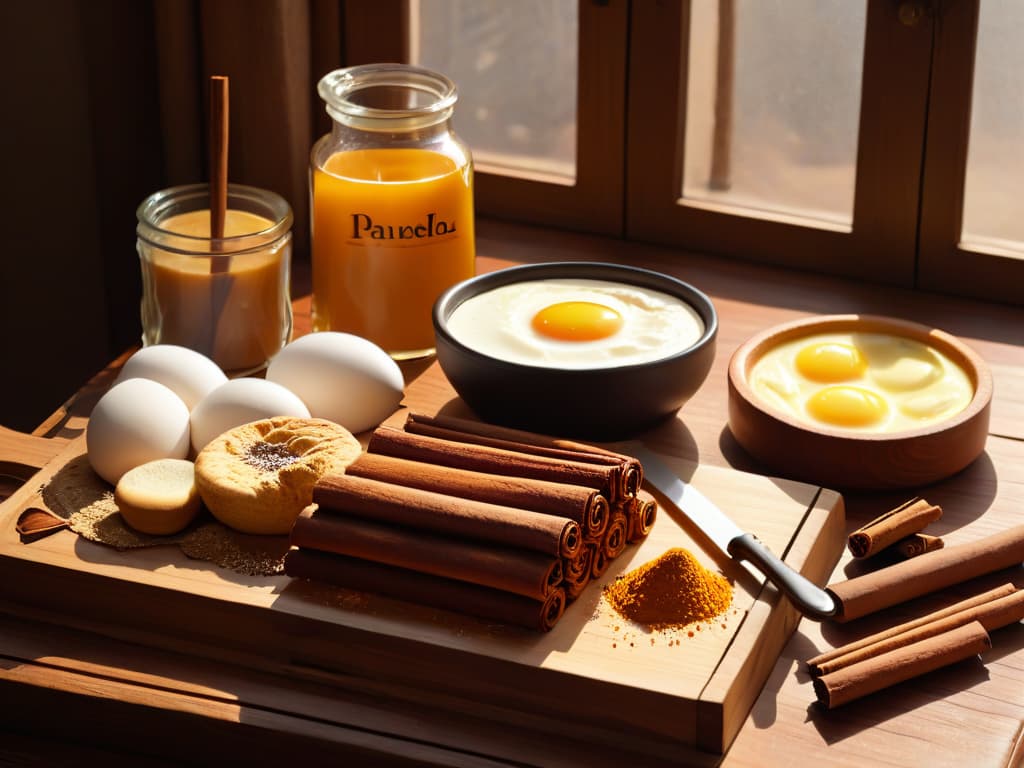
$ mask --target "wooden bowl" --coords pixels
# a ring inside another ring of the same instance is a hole
[[[886,317],[853,314],[810,317],[776,326],[754,336],[739,347],[730,360],[728,372],[729,396],[729,427],[738,442],[759,461],[776,474],[839,489],[895,489],[926,485],[954,474],[972,463],[984,450],[988,431],[992,386],[991,373],[981,357],[952,335],[920,324]],[[926,343],[964,369],[975,391],[966,409],[952,416],[916,429],[886,433],[864,433],[808,423],[763,400],[750,386],[747,378],[755,363],[769,350],[782,343],[813,334],[850,331],[891,334]]]

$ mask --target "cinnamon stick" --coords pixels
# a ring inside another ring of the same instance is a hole
[[[855,558],[863,558],[871,556],[910,535],[921,531],[930,523],[940,518],[942,514],[941,508],[930,504],[923,499],[915,498],[882,515],[850,534],[848,541],[848,548]]]
[[[633,543],[647,536],[653,527],[656,518],[658,506],[655,497],[642,488],[637,494],[626,506],[626,511],[628,523],[627,542]]]
[[[971,542],[941,549],[844,581],[829,585],[828,589],[836,599],[839,610],[835,620],[842,622],[848,621],[934,591],[1024,562],[1024,524]]]
[[[549,631],[563,615],[566,602],[565,593],[561,588],[552,589],[543,600],[535,600],[511,593],[488,588],[465,582],[442,578],[382,564],[308,549],[293,549],[286,554],[284,562],[285,573],[292,577],[313,580],[364,592],[379,594],[388,597],[541,631]]]
[[[345,469],[346,475],[378,480],[478,501],[502,505],[568,518],[579,523],[584,536],[600,536],[606,527],[610,512],[607,500],[596,490],[579,486],[534,479],[512,477],[456,468],[373,453],[365,453]]]
[[[371,436],[368,447],[369,452],[495,474],[545,480],[589,487],[602,493],[611,503],[618,499],[618,465],[601,465],[555,458],[419,435],[390,427],[379,427]]]
[[[942,538],[937,536],[920,533],[915,533],[903,539],[892,545],[894,550],[907,559],[932,551],[943,548],[944,542]]]
[[[829,710],[895,684],[977,655],[992,647],[989,635],[981,623],[975,621],[940,634],[853,664],[813,680],[813,687],[818,701]]]
[[[806,662],[812,674],[820,665],[845,654],[909,631],[960,612],[1013,594],[1016,590],[1014,584],[1009,582],[1002,585],[957,602],[921,617],[895,626],[837,648],[824,652]]]
[[[294,546],[339,554],[515,593],[536,600],[544,600],[562,579],[561,558],[544,556],[536,552],[454,538],[374,522],[319,509],[314,502],[305,508],[296,521],[291,532],[290,543]]]
[[[613,512],[607,531],[602,539],[601,546],[605,556],[609,561],[614,559],[622,553],[627,545],[628,522],[626,514],[620,508]]]
[[[209,196],[210,210],[210,232],[212,251],[220,250],[220,241],[224,236],[227,204],[229,128],[229,79],[225,76],[211,76],[210,82],[209,164],[210,168]],[[227,271],[226,260],[214,258],[211,262],[211,272]]]
[[[841,653],[833,658],[816,664],[811,668],[812,674],[825,675],[872,657],[943,633],[977,620],[988,632],[1024,619],[1024,591],[1016,591],[994,599],[927,622],[915,627],[850,650],[840,649]]]
[[[564,584],[568,598],[573,599],[577,598],[591,580],[591,565],[593,554],[593,546],[583,546],[577,556],[569,560],[563,562]]]
[[[600,454],[620,460],[633,458],[623,454],[595,445],[578,441],[462,418],[439,414],[434,416],[412,413],[407,416],[406,429],[412,424],[431,425],[468,434],[505,440],[540,448],[560,449],[583,454]]]
[[[582,536],[579,524],[569,518],[454,496],[443,493],[345,474],[335,474],[323,477],[313,487],[312,500],[324,511],[333,511],[408,528],[540,552],[544,554],[568,558],[573,557],[580,549]]]
[[[605,550],[601,543],[587,545],[591,555],[591,572],[590,570],[591,579],[598,579],[604,574],[611,562],[607,555]]]
[[[618,496],[628,498],[636,494],[642,483],[642,466],[636,458],[589,444],[481,422],[440,415],[432,417],[420,414],[409,414],[404,430],[413,433],[550,457],[596,464],[612,464],[620,466]]]

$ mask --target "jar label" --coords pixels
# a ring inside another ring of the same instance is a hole
[[[455,234],[457,230],[457,225],[454,219],[447,221],[439,217],[436,212],[429,212],[423,222],[412,224],[392,224],[376,223],[370,214],[364,213],[352,213],[352,240],[367,238],[374,240],[417,240],[428,239]]]

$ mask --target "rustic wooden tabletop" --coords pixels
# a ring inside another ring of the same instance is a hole
[[[110,765],[156,765],[234,759],[260,763],[310,756],[336,760],[344,753],[353,764],[518,765],[606,764],[631,759],[629,745],[593,757],[553,745],[521,743],[515,722],[501,729],[485,716],[454,715],[382,689],[377,697],[346,695],[312,675],[296,680],[269,665],[228,663],[192,651],[185,631],[176,650],[150,647],[140,639],[104,637],[101,627],[66,626],[61,617],[18,601],[18,582],[7,581],[0,595],[0,705],[6,716],[0,728],[0,762],[51,765],[95,759]],[[727,427],[726,369],[731,352],[754,333],[781,322],[812,314],[855,312],[889,315],[932,325],[960,337],[986,359],[995,381],[990,430],[984,455],[957,476],[913,491],[844,493],[849,531],[913,495],[922,495],[945,511],[934,527],[952,546],[1022,523],[1024,491],[1024,310],[689,255],[670,249],[489,221],[478,227],[479,270],[487,271],[513,263],[556,260],[611,261],[639,265],[677,276],[709,293],[720,316],[718,354],[706,383],[674,420],[642,436],[648,446],[685,460],[757,473],[760,468],[736,443]],[[822,651],[925,612],[948,594],[918,600],[845,625],[801,620],[776,661],[728,753],[706,759],[729,766],[786,764],[1011,766],[1024,759],[1024,624],[993,631],[991,652],[827,712],[817,707],[803,661]],[[0,464],[7,493],[32,474],[26,470],[54,453],[54,445],[79,433],[92,405],[116,372],[117,361],[24,441],[0,432]],[[297,333],[309,330],[309,296],[295,300]],[[829,580],[839,580],[858,571],[845,552]],[[407,379],[423,375],[432,361],[406,365]],[[1024,572],[1018,567],[1000,577],[1024,587]]]

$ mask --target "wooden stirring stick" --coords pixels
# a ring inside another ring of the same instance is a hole
[[[223,238],[227,206],[229,126],[229,80],[227,76],[212,76],[210,82],[210,120],[209,153],[210,177],[209,187],[210,203],[210,231],[212,250],[219,250],[219,240]],[[222,272],[228,270],[228,260],[224,258],[213,258],[211,262],[211,272]]]

